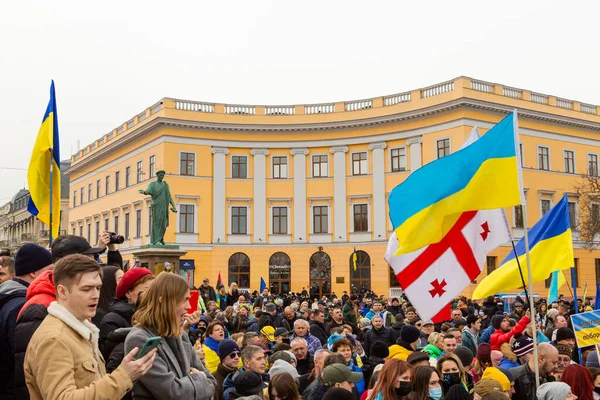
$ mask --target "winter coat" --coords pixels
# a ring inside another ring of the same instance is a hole
[[[231,293],[228,293],[227,298],[227,306],[232,306],[237,303],[239,298],[240,294],[238,290],[235,291]]]
[[[216,381],[198,358],[187,334],[183,333],[180,337],[163,337],[152,367],[148,373],[135,382],[133,389],[133,398],[138,399],[184,399],[193,398],[198,400],[203,399],[212,399],[215,392]],[[154,328],[135,325],[127,337],[125,343],[125,349],[127,353],[136,347],[141,348],[148,338],[159,336]],[[190,368],[194,368],[205,373],[206,377],[198,374],[190,374]]]
[[[385,363],[385,359],[380,358],[376,357],[369,357],[364,363],[362,367],[364,378],[365,383],[368,387],[375,367],[380,364],[384,364]]]
[[[110,374],[106,374],[104,364],[98,347],[99,331],[94,325],[87,321],[81,322],[65,308],[54,301],[48,308],[48,314],[31,339],[25,356],[24,367],[26,381],[31,399],[81,398],[92,399],[103,399],[107,398],[120,399],[132,388],[132,382],[122,365]]]
[[[120,365],[123,360],[125,356],[125,352],[124,348],[125,340],[127,336],[130,332],[132,328],[130,326],[125,328],[120,328],[113,331],[109,334],[107,340],[107,344],[111,344],[111,349],[109,353],[107,358],[105,358],[106,365],[106,369],[109,373],[115,370]]]
[[[515,368],[520,366],[519,362],[513,361],[505,357],[503,357],[502,360],[498,366],[500,368],[510,369]]]
[[[135,305],[122,300],[115,300],[109,307],[110,311],[103,318],[99,326],[100,332],[100,348],[105,359],[107,361],[113,349],[119,342],[107,341],[108,336],[117,329],[122,328],[128,328],[132,326],[131,320],[135,310]]]
[[[216,388],[214,398],[216,400],[223,400],[223,385],[226,378],[229,374],[236,372],[236,370],[231,370],[227,368],[222,364],[220,363],[218,366],[216,371],[212,374],[216,381]]]
[[[52,270],[48,270],[43,273],[34,280],[27,289],[26,302],[22,308],[17,318],[17,322],[15,333],[14,349],[15,353],[15,391],[17,399],[29,399],[28,390],[26,384],[23,366],[27,347],[33,335],[48,314],[47,308],[56,298]]]
[[[234,332],[239,332],[246,333],[249,323],[249,317],[247,316],[243,316],[238,314],[234,316],[232,323]]]
[[[432,344],[428,344],[422,351],[428,354],[429,354],[430,358],[438,359],[441,356],[442,352],[436,345]]]
[[[521,333],[526,328],[530,321],[530,320],[526,315],[515,325],[510,332],[504,332],[498,329],[491,335],[490,340],[490,345],[492,350],[500,350],[500,346],[504,343],[509,342],[512,337],[517,333]]]
[[[395,320],[395,316],[398,314],[402,314],[404,317],[404,313],[401,306],[400,305],[398,306],[388,306],[387,309],[394,318]]]
[[[485,330],[483,330],[480,336],[479,340],[479,344],[484,343],[485,343],[489,344],[491,336],[495,331],[494,327],[490,324]]]
[[[392,326],[391,328],[394,332],[396,338],[399,338],[402,327],[406,325],[404,322],[395,322]]]
[[[326,393],[327,389],[322,383],[320,379],[317,379],[307,387],[305,391],[302,394],[302,400],[321,400]]]
[[[220,358],[218,354],[218,342],[211,338],[207,338],[203,344],[202,347],[205,353],[205,365],[210,371],[212,373],[216,371],[220,362]]]
[[[200,285],[198,289],[200,293],[200,295],[203,299],[204,303],[207,304],[209,300],[210,301],[216,301],[216,293],[213,287],[211,286],[205,287],[204,285]]]
[[[513,400],[532,400],[536,399],[536,393],[535,376],[534,372],[530,369],[528,363],[509,370],[514,375],[515,383],[514,387],[515,391],[512,397]],[[545,378],[540,377],[540,385],[546,382]]]
[[[5,399],[12,399],[15,395],[15,349],[15,330],[17,322],[17,317],[26,300],[27,287],[19,280],[14,279],[4,282],[0,287],[0,398]]]
[[[396,343],[396,338],[392,330],[388,328],[383,327],[379,329],[373,328],[365,334],[365,338],[363,348],[367,356],[369,356],[371,346],[374,342],[378,341],[382,341],[389,347]]]
[[[311,372],[313,370],[314,366],[314,360],[313,356],[309,353],[308,352],[306,358],[302,360],[298,359],[296,364],[296,368],[300,376],[301,375],[306,374]]]
[[[245,372],[245,368],[242,367],[237,371],[230,373],[225,379],[223,383],[223,400],[235,399],[240,398],[240,395],[235,391],[235,387],[233,383],[238,374]],[[264,383],[269,383],[270,379],[269,375],[265,373],[261,375]],[[268,388],[264,388],[264,393],[268,393]]]
[[[414,351],[409,344],[402,341],[398,339],[398,344],[395,344],[389,347],[389,354],[388,359],[394,358],[399,359],[403,361],[407,361],[408,356],[414,352]]]
[[[344,319],[356,324],[358,323],[357,320],[356,314],[354,312],[354,307],[346,304],[343,307],[343,311],[342,309]]]
[[[310,333],[314,336],[320,341],[321,345],[325,345],[329,336],[328,333],[325,328],[324,324],[322,324],[318,322],[313,320],[314,321],[310,321]]]
[[[366,388],[365,380],[364,379],[364,375],[361,369],[353,363],[351,363],[349,367],[349,369],[353,372],[357,372],[361,374],[362,375],[362,379],[358,382],[355,383],[355,387],[358,392],[358,397],[360,398],[361,394],[362,395]]]
[[[259,327],[259,320],[255,318],[254,318],[250,320],[249,321],[247,327],[246,332],[259,332],[258,325]]]
[[[462,346],[469,348],[473,353],[473,355],[477,354],[477,337],[474,335],[472,333],[468,327],[464,327],[462,333]]]

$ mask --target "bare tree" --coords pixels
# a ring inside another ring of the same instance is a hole
[[[579,197],[580,231],[582,241],[583,240],[585,248],[590,249],[594,249],[600,247],[600,176],[598,176],[598,172],[594,170],[590,170],[588,174],[584,174],[575,183],[574,188]]]

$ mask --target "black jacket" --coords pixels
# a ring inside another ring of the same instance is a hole
[[[536,395],[535,374],[529,367],[528,363],[523,365],[510,369],[515,379],[515,384],[514,386],[515,392],[512,397],[513,400],[533,400],[537,399]],[[540,377],[540,385],[550,380]]]
[[[314,321],[310,321],[310,334],[318,338],[322,345],[325,345],[329,336],[324,324],[318,322],[313,320]]]
[[[380,358],[376,357],[369,357],[369,358],[365,360],[362,367],[363,375],[364,377],[365,387],[369,387],[369,383],[372,376],[373,375],[373,371],[376,366],[380,364],[384,364],[385,363],[385,359]]]
[[[216,301],[216,293],[213,287],[211,286],[205,287],[201,284],[198,289],[201,295],[206,306],[208,306],[207,302],[210,301]]]
[[[324,396],[326,394],[327,388],[321,383],[320,379],[317,379],[308,386],[302,395],[302,400],[321,400]]]
[[[314,361],[313,356],[309,353],[307,353],[307,355],[306,359],[302,360],[297,360],[297,364],[296,368],[300,376],[301,375],[307,374],[309,373],[313,370],[314,366]]]
[[[251,320],[248,323],[246,332],[259,332],[258,325],[259,327],[259,320],[255,318]]]
[[[112,351],[115,346],[120,343],[124,343],[124,337],[121,341],[119,336],[115,341],[115,337],[111,337],[112,332],[120,328],[130,328],[132,325],[131,320],[135,310],[135,305],[122,300],[115,300],[110,306],[110,311],[103,318],[99,327],[100,331],[99,336],[99,346],[105,360],[108,361]]]
[[[27,288],[22,281],[13,279],[4,283],[0,287],[0,398],[5,399],[13,399],[15,395],[15,364],[14,351],[15,331],[17,323],[17,316],[26,301],[26,296]]]
[[[394,332],[392,329],[383,327],[378,330],[374,327],[366,333],[364,343],[363,348],[367,356],[371,355],[370,354],[370,349],[372,344],[377,341],[383,341],[389,347],[396,343],[396,337]]]

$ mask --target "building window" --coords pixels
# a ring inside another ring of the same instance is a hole
[[[99,237],[100,235],[100,221],[98,220],[95,221],[96,236]]]
[[[313,206],[313,233],[317,234],[324,233],[328,233],[328,206]]]
[[[83,225],[80,225],[79,228],[79,236],[82,237],[83,237]]]
[[[542,199],[541,202],[541,213],[542,217],[547,213],[550,211],[551,205],[551,200],[546,199]]]
[[[142,212],[139,208],[137,211],[136,209],[136,234],[135,234],[137,238],[141,237],[142,221]]]
[[[598,156],[595,154],[588,154],[588,174],[591,176],[598,176]]]
[[[574,202],[568,202],[568,211],[569,215],[570,227],[574,230],[576,230],[578,223],[577,225],[576,207],[576,203]]]
[[[143,180],[143,163],[142,161],[138,161],[137,164],[137,175],[136,182],[139,183]]]
[[[74,192],[73,190],[73,207],[76,207],[77,193],[76,189]]]
[[[354,222],[354,232],[368,232],[368,208],[367,204],[353,204]]]
[[[391,149],[391,168],[392,172],[406,171],[406,148],[402,147],[402,148]]]
[[[273,172],[272,177],[276,179],[283,178],[287,178],[287,157],[281,156],[274,156],[273,159]]]
[[[104,223],[104,229],[105,231],[109,231],[109,219],[107,218],[105,218]]]
[[[87,238],[88,244],[91,240],[91,223],[88,223],[87,226]]]
[[[88,184],[88,202],[92,200],[92,184]]]
[[[269,283],[270,293],[273,295],[277,295],[290,292],[291,288],[291,259],[285,252],[276,252],[270,257],[269,264]]]
[[[180,212],[179,219],[180,217],[179,231],[182,233],[194,233],[194,205],[182,204],[180,206]]]
[[[288,234],[287,227],[287,207],[272,207],[272,226],[273,234]]]
[[[368,171],[367,154],[366,152],[362,152],[358,153],[352,153],[352,175],[366,175]]]
[[[130,234],[130,215],[129,213],[125,213],[124,216],[124,236],[127,240],[129,238]]]
[[[105,195],[108,195],[110,192],[110,178],[111,177],[107,176],[105,178]]]
[[[549,148],[547,147],[539,146],[538,149],[538,168],[541,170],[548,170],[550,169],[549,164]]]
[[[575,174],[575,165],[574,152],[569,150],[565,150],[564,153],[564,172],[573,174],[574,172]]]
[[[523,213],[522,205],[519,205],[514,207],[514,223],[516,228],[524,228]]]
[[[232,234],[247,234],[247,207],[231,207],[232,217],[232,231],[231,229]]]
[[[246,254],[238,252],[234,254],[229,258],[228,265],[228,281],[229,285],[234,282],[238,284],[238,287],[243,288],[250,288],[250,259]]]
[[[76,235],[76,229],[74,226],[72,229],[72,235]]]
[[[129,187],[130,185],[130,177],[131,167],[129,166],[125,168],[125,187]]]
[[[360,292],[362,290],[371,290],[371,262],[369,254],[359,249],[356,253],[356,267],[354,261],[354,251],[350,256],[349,262],[350,270],[350,287],[352,293]]]
[[[443,139],[437,140],[437,158],[439,159],[444,157],[450,155],[450,138],[445,138],[447,139]]]
[[[245,156],[232,156],[232,178],[247,178],[247,157]]]
[[[116,171],[115,174],[115,191],[119,191],[120,187],[120,171]]]
[[[523,155],[524,148],[523,143],[519,143],[520,161],[520,166],[523,167],[524,161],[523,163],[524,157],[524,153]]]
[[[84,202],[84,188],[82,188],[84,187],[80,188],[80,204],[83,204]]]
[[[113,232],[118,235],[119,233],[119,216],[114,216],[114,228]]]
[[[496,265],[497,257],[492,256],[488,256],[486,257],[487,275],[488,275],[492,273],[496,268]]]
[[[180,175],[192,176],[196,175],[195,174],[195,153],[189,153],[183,152],[185,153],[180,153]]]
[[[328,177],[328,155],[313,155],[312,158],[312,163],[313,177]]]
[[[100,180],[97,180],[96,185],[96,198],[100,198]]]
[[[149,177],[152,178],[155,176],[155,156],[153,155],[149,157]]]

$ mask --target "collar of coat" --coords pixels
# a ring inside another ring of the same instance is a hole
[[[55,301],[50,304],[48,308],[48,313],[53,316],[59,319],[88,341],[92,341],[95,349],[99,348],[98,347],[99,329],[94,325],[88,321],[81,322],[67,309]]]

